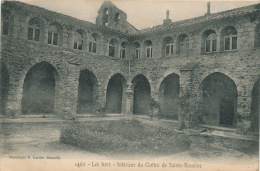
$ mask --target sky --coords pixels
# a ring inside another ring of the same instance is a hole
[[[190,18],[201,16],[205,14],[207,10],[207,1],[186,0],[182,1],[170,0],[109,0],[112,2],[120,9],[127,13],[127,21],[138,29],[142,29],[155,26],[156,25],[160,25],[166,17],[166,11],[169,10],[170,12],[170,19],[173,21],[178,21]],[[99,7],[101,6],[104,0],[19,0],[19,1],[42,7],[49,10],[68,15],[76,18],[94,23],[97,15]],[[211,2],[211,13],[214,13],[231,9],[238,8],[244,6],[255,4],[260,2],[259,0],[235,1],[230,0],[228,1],[222,1],[216,0]]]

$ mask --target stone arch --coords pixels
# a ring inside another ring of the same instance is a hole
[[[78,92],[77,109],[77,113],[80,114],[95,114],[97,109],[98,87],[98,82],[97,78],[94,74],[94,73],[87,69],[84,69],[80,71],[78,88]]]
[[[39,14],[35,13],[32,14],[31,12],[26,18],[25,22],[28,23],[29,23],[30,20],[34,18],[37,18],[41,20],[45,26],[48,25],[48,20],[47,22],[46,18]]]
[[[236,85],[234,81],[225,74],[219,72],[215,72],[207,76],[201,83],[199,87],[200,107],[201,120],[203,124],[212,125],[230,127],[234,127],[236,123],[236,117],[237,103],[238,93]]]
[[[217,35],[218,37],[220,35],[219,28],[220,27],[214,26],[207,26],[209,27],[204,27],[199,33],[199,35],[204,36],[202,35],[206,33],[204,32],[207,32],[209,30],[213,30]]]
[[[162,76],[158,79],[158,83],[156,84],[155,91],[158,92],[159,92],[160,87],[161,83],[167,76],[171,74],[175,74],[180,76],[180,71],[177,69],[168,69],[168,70],[164,72]]]
[[[199,78],[199,83],[201,84],[204,79],[208,76],[214,73],[221,73],[227,76],[232,80],[233,80],[238,90],[238,93],[241,89],[242,88],[238,85],[240,85],[238,79],[235,74],[229,71],[222,68],[221,69],[219,68],[215,69],[213,69],[203,72],[203,73]]]
[[[30,69],[27,73],[25,77],[23,87],[23,91],[21,103],[22,109],[21,107],[22,114],[43,114],[43,115],[47,114],[54,113],[55,105],[55,93],[58,77],[58,73],[56,69],[49,63],[44,61],[36,64],[32,67]]]
[[[124,76],[122,74],[118,73],[116,74],[114,74],[109,80],[109,81],[107,85],[106,102],[107,112],[110,113],[122,113],[123,109],[123,98],[126,87],[126,80]]]
[[[179,111],[179,107],[178,98],[180,91],[180,79],[178,74],[173,73],[171,74],[170,74],[164,78],[160,85],[159,92],[159,104],[160,108],[159,111],[159,115],[162,117],[171,118],[177,120],[178,120]]]
[[[1,61],[0,80],[0,96],[1,94],[0,99],[0,114],[1,114],[5,115],[6,113],[6,105],[8,98],[9,85],[10,81],[9,74],[6,64]]]
[[[237,30],[238,30],[242,27],[241,26],[240,24],[236,22],[237,23],[231,22],[227,23],[223,23],[220,27],[219,29],[220,31],[218,32],[222,33],[225,28],[228,27],[233,27]]]
[[[253,132],[259,132],[259,121],[260,105],[260,79],[257,80],[259,81],[256,81],[253,87],[252,92],[251,99],[252,97],[251,104],[250,116],[252,123],[251,121],[251,125],[250,130]]]
[[[139,74],[133,78],[132,83],[133,90],[134,94],[133,101],[133,114],[149,114],[150,112],[151,91],[151,89],[150,84],[148,80],[144,75],[140,74]]]

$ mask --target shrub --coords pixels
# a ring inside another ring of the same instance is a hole
[[[65,125],[65,127],[61,129],[60,141],[64,143],[73,145],[84,149],[88,151],[100,153],[122,153],[126,154],[131,153],[144,153],[149,154],[170,153],[179,152],[189,148],[191,143],[188,137],[182,134],[179,134],[170,129],[161,128],[155,127],[141,123],[138,119],[132,119],[130,120],[106,121],[102,121],[90,123],[71,122]]]

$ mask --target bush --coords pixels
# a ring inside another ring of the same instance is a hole
[[[96,122],[90,123],[84,123],[74,122],[68,123],[65,127],[61,129],[60,141],[64,143],[73,145],[84,149],[88,151],[100,153],[122,153],[126,154],[131,153],[142,153],[149,154],[170,153],[179,152],[189,148],[191,142],[188,137],[182,134],[178,134],[169,129],[161,128],[154,127],[149,125],[143,124],[137,119],[131,119],[133,120],[103,121]]]

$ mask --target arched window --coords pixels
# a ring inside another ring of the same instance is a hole
[[[77,31],[76,33],[75,31],[74,40],[74,49],[81,50],[83,49],[83,38],[82,34]]]
[[[120,14],[117,12],[115,15],[115,21],[116,23],[119,22],[120,18]]]
[[[109,46],[109,56],[114,57],[118,56],[116,55],[116,51],[117,47],[116,49],[117,45],[117,41],[113,39],[111,41],[110,39]]]
[[[120,50],[120,58],[125,59],[126,57],[126,47],[127,43],[125,42],[124,41],[121,45]]]
[[[234,50],[237,49],[237,31],[234,27],[230,26],[226,27],[224,30],[223,28],[222,35],[222,40],[224,40],[224,50],[226,51],[230,50]]]
[[[9,34],[10,22],[10,12],[6,10],[2,10],[2,35],[8,35]]]
[[[89,47],[89,52],[93,53],[97,53],[97,35],[93,34],[92,35],[90,38]]]
[[[165,54],[166,58],[168,56],[172,56],[174,52],[174,42],[172,38],[170,37],[168,37],[164,39]]]
[[[255,32],[255,47],[260,47],[260,25],[259,23],[256,27]]]
[[[148,40],[144,42],[145,56],[148,58],[152,58],[152,42],[149,40]]]
[[[51,25],[48,31],[48,44],[55,45],[57,46],[58,44],[59,35],[58,37],[58,31],[56,27],[57,26]]]
[[[105,26],[109,25],[108,24],[108,22],[109,16],[108,18],[109,12],[107,8],[106,7],[103,11],[103,21],[102,25]]]
[[[35,18],[34,18],[29,21],[28,36],[28,40],[39,41],[40,41],[40,31],[41,23],[39,19]]]
[[[187,51],[189,48],[189,41],[188,43],[189,39],[187,36],[183,38],[180,43],[180,54],[184,54],[188,52]]]
[[[140,44],[137,42],[134,43],[135,49],[135,59],[140,59]]]
[[[213,33],[210,33],[207,37],[205,41],[205,52],[208,53],[212,52],[216,52],[217,48],[217,37],[215,32],[211,32]]]
[[[187,54],[187,50],[189,49],[189,38],[186,34],[182,34],[178,37],[177,42],[177,54],[181,55],[183,54]]]

